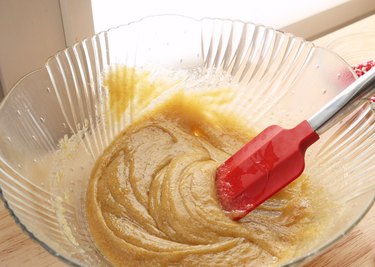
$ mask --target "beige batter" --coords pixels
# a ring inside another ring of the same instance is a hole
[[[182,94],[177,94],[133,124],[118,136],[98,160],[92,174],[87,195],[87,215],[89,227],[97,247],[110,262],[117,266],[256,266],[279,265],[300,254],[317,235],[322,232],[327,224],[327,210],[323,209],[325,194],[317,187],[312,185],[307,177],[301,177],[281,192],[252,212],[240,222],[236,222],[227,217],[217,201],[214,182],[216,168],[247,141],[251,138],[250,130],[232,118],[221,116],[203,106],[194,103],[194,99]]]

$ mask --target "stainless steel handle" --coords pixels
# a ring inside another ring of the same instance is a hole
[[[357,107],[358,107],[357,103],[362,99],[370,98],[375,92],[375,67],[373,68],[350,85],[327,104],[310,118],[308,121],[310,125],[319,135],[323,133],[334,125]]]

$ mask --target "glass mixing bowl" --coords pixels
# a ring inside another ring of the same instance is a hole
[[[144,111],[135,99],[120,117],[111,111],[108,92],[103,84],[103,75],[110,67],[122,65],[185,82],[200,84],[197,88],[208,90],[220,84],[233,85],[233,99],[218,107],[232,112],[258,131],[273,123],[288,128],[309,117],[356,78],[350,66],[335,54],[296,37],[267,27],[236,21],[213,19],[195,20],[179,16],[157,16],[148,18],[95,35],[51,57],[43,68],[29,74],[17,83],[0,105],[0,184],[5,204],[19,225],[33,238],[54,255],[73,265],[86,266],[104,266],[109,264],[96,248],[91,239],[85,220],[84,200],[90,172],[96,159],[119,132]],[[363,100],[356,110],[322,136],[320,141],[310,148],[306,157],[306,174],[325,187],[343,207],[341,214],[332,214],[334,221],[324,236],[316,236],[316,242],[302,255],[297,256],[286,265],[299,265],[312,259],[343,236],[362,219],[374,202],[375,145],[374,138],[375,115],[367,100]],[[203,95],[199,101],[215,101]],[[165,90],[154,97],[159,98]]]

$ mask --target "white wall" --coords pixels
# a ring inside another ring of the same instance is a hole
[[[16,82],[24,75],[43,66],[47,59],[58,51],[65,48],[65,39],[60,9],[59,0],[0,0],[0,76],[1,86],[6,94]]]
[[[177,14],[189,16],[195,18],[212,17],[238,19],[268,26],[288,32],[307,39],[314,39],[318,36],[326,33],[371,13],[375,12],[375,0],[188,0],[184,1],[172,0],[138,0],[134,1],[128,0],[91,0],[93,13],[95,32],[106,30],[111,27],[125,24],[143,17],[158,14]]]
[[[93,15],[91,5],[91,0],[60,0],[60,5],[63,22],[66,44],[67,46],[71,46],[80,41],[94,34],[94,30]],[[101,1],[107,1],[103,0]]]

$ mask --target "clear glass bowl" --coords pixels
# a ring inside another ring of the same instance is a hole
[[[310,116],[356,78],[349,65],[335,54],[296,37],[263,26],[237,21],[214,19],[195,20],[179,16],[157,16],[148,18],[98,34],[61,52],[49,59],[44,67],[28,75],[18,82],[0,105],[0,185],[5,203],[17,223],[52,254],[73,265],[88,266],[104,266],[109,264],[94,246],[85,222],[84,200],[91,168],[97,158],[118,133],[143,111],[136,106],[126,110],[120,121],[110,110],[107,91],[102,82],[103,74],[109,67],[121,64],[138,69],[151,69],[172,75],[183,72],[211,86],[226,80],[230,84],[240,85],[234,94],[234,100],[220,108],[231,110],[259,131],[272,123],[290,127]],[[324,185],[344,207],[342,214],[332,214],[335,218],[326,235],[316,237],[316,241],[304,255],[294,258],[288,265],[299,265],[310,260],[339,239],[361,220],[374,202],[375,145],[374,136],[375,115],[367,100],[363,100],[356,111],[326,133],[308,152],[306,173],[314,180]]]

